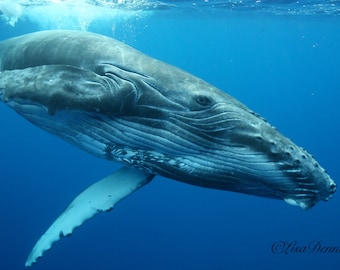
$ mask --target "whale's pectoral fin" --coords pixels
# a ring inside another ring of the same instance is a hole
[[[73,230],[81,225],[87,220],[93,217],[98,213],[111,210],[115,205],[118,202],[139,188],[145,185],[151,181],[154,175],[145,173],[140,170],[124,167],[111,175],[93,184],[77,196],[66,209],[54,222],[38,241],[29,255],[25,265],[30,267],[38,258],[42,256],[44,252],[51,248],[52,244],[57,241],[63,236],[66,236],[72,234]]]

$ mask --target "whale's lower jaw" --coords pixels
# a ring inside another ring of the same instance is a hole
[[[208,188],[224,190],[258,196],[273,199],[283,200],[291,205],[298,206],[304,209],[308,209],[312,207],[321,200],[329,200],[336,189],[335,183],[329,178],[319,183],[312,181],[313,177],[302,176],[302,172],[297,169],[288,171],[280,168],[280,164],[273,160],[269,160],[266,156],[257,155],[252,158],[248,154],[247,159],[221,163],[216,162],[207,162],[196,156],[181,157],[176,160],[180,166],[173,166],[165,162],[157,168],[157,172],[169,178],[190,184]],[[205,159],[209,160],[211,156],[207,155]],[[243,152],[247,152],[244,148]],[[256,158],[257,162],[253,162]],[[319,172],[314,173],[319,174]]]
[[[211,150],[197,147],[175,144],[172,138],[162,141],[153,134],[148,132],[148,128],[120,118],[112,118],[100,116],[79,111],[58,111],[55,115],[50,115],[45,107],[35,104],[25,103],[21,101],[11,101],[7,103],[20,114],[33,123],[47,131],[60,137],[66,141],[96,156],[110,160],[120,162],[130,167],[135,167],[151,174],[157,174],[186,183],[204,187],[231,191],[275,199],[281,199],[292,205],[307,209],[313,207],[319,200],[328,200],[335,191],[335,184],[313,159],[313,165],[295,166],[296,161],[285,161],[282,157],[275,159],[273,155],[263,152],[257,152],[246,146],[232,146]],[[302,149],[294,146],[296,151],[303,151],[299,155],[310,158],[309,154]],[[320,175],[320,182],[315,181],[316,175]],[[311,171],[306,173],[305,168]],[[308,163],[308,159],[302,161]],[[157,145],[152,144],[157,141]]]

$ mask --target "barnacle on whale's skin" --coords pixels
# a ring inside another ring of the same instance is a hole
[[[107,143],[105,148],[104,151],[106,159],[111,160],[113,159],[112,151],[114,150],[114,145],[110,143]]]

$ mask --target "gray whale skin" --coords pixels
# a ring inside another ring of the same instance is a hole
[[[151,181],[156,174],[186,183],[210,188],[226,190],[282,200],[305,209],[312,208],[319,200],[328,200],[336,190],[335,183],[311,155],[285,137],[258,115],[237,100],[202,80],[179,69],[145,55],[129,46],[107,37],[87,32],[69,31],[43,31],[9,39],[0,43],[0,100],[37,126],[98,157],[122,163],[123,167],[109,176],[95,183],[77,196],[67,209],[61,214],[37,242],[26,262],[26,267],[31,265],[62,236],[71,234],[75,228],[98,213],[112,209],[117,202]]]

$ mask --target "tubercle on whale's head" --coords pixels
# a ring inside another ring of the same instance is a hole
[[[298,146],[267,123],[263,123],[261,129],[262,135],[257,139],[263,141],[262,144],[266,150],[269,160],[273,161],[282,174],[288,181],[284,181],[276,186],[276,188],[279,192],[280,196],[289,204],[298,206],[304,209],[308,209],[312,207],[321,200],[326,201],[332,197],[336,190],[336,185],[324,168],[316,161],[314,157],[301,147]]]
[[[258,181],[259,186],[263,185],[271,191],[272,195],[282,199],[288,203],[306,209],[313,207],[316,203],[322,200],[327,201],[332,197],[336,190],[336,185],[325,170],[320,165],[306,150],[298,146],[259,116],[250,110],[247,117],[247,109],[242,108],[244,120],[241,125],[236,125],[232,130],[228,130],[228,143],[232,142],[236,145],[241,145],[245,146],[255,155],[264,154],[264,158],[262,162],[267,162],[266,168],[268,171],[261,176],[261,170],[258,164],[254,166],[252,158],[247,166],[257,168],[257,175],[264,179]],[[242,121],[241,113],[238,121]],[[271,169],[272,173],[268,173]]]

